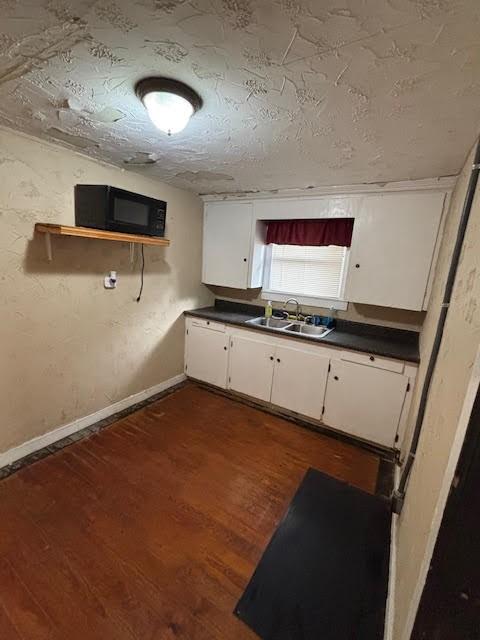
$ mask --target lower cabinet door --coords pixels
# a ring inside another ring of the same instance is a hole
[[[294,348],[277,347],[275,354],[275,364],[271,400],[273,404],[315,419],[321,419],[330,359],[324,356]]]
[[[230,347],[229,376],[229,388],[240,393],[265,401],[270,401],[274,362],[275,347],[258,340],[241,336],[232,336]]]
[[[226,388],[228,360],[228,336],[223,332],[202,327],[191,325],[188,330],[186,338],[186,374],[190,377],[203,381],[222,388]]]
[[[373,367],[342,361],[332,360],[325,398],[325,409],[323,419],[327,425],[372,442],[388,447],[393,448],[409,379],[401,374]]]

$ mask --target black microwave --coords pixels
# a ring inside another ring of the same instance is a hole
[[[80,226],[119,232],[164,237],[167,203],[163,201],[141,195],[111,186],[101,185],[77,184],[75,188],[75,225]]]

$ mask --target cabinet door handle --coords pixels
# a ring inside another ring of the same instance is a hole
[[[334,378],[334,380],[338,381],[339,380],[338,376],[335,375]]]
[[[371,362],[375,361],[375,357],[374,356],[370,356],[370,361],[373,361]]]
[[[224,350],[227,351],[227,346],[224,346]]]
[[[247,258],[243,258],[243,261],[246,262],[247,262]]]
[[[274,357],[272,356],[270,356],[270,360],[273,361],[274,359]]]
[[[206,324],[209,325],[210,325],[210,321],[207,321]]]
[[[281,361],[278,357],[277,359],[277,363],[280,363]]]
[[[358,263],[356,263],[355,266],[355,268],[358,268],[356,269],[360,268],[360,264]]]

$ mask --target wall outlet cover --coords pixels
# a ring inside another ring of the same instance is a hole
[[[109,275],[104,277],[104,287],[107,289],[112,289],[116,288],[117,282],[117,275],[116,271],[110,271]]]

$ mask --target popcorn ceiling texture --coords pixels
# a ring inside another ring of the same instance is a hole
[[[95,162],[72,152],[0,128],[0,328],[0,404],[3,412],[0,430],[0,452],[160,383],[183,372],[184,334],[183,310],[210,304],[213,297],[200,282],[201,264],[202,203],[197,196],[136,174]],[[34,233],[34,222],[73,224],[73,186],[77,181],[106,183],[168,201],[167,233],[172,242],[169,248],[145,246],[145,285],[141,302],[136,303],[140,282],[139,252],[135,266],[130,264],[128,244],[76,238],[52,238],[53,262],[47,262],[43,236]],[[103,278],[112,269],[118,271],[118,288],[111,291],[103,289]]]
[[[231,192],[412,179],[457,174],[480,122],[480,6],[477,0],[257,0],[21,0],[0,0],[0,124],[80,149],[87,154],[197,192]],[[183,133],[169,138],[155,129],[133,91],[136,81],[154,73],[186,81],[202,95],[205,104]],[[148,164],[128,161],[144,157]]]

